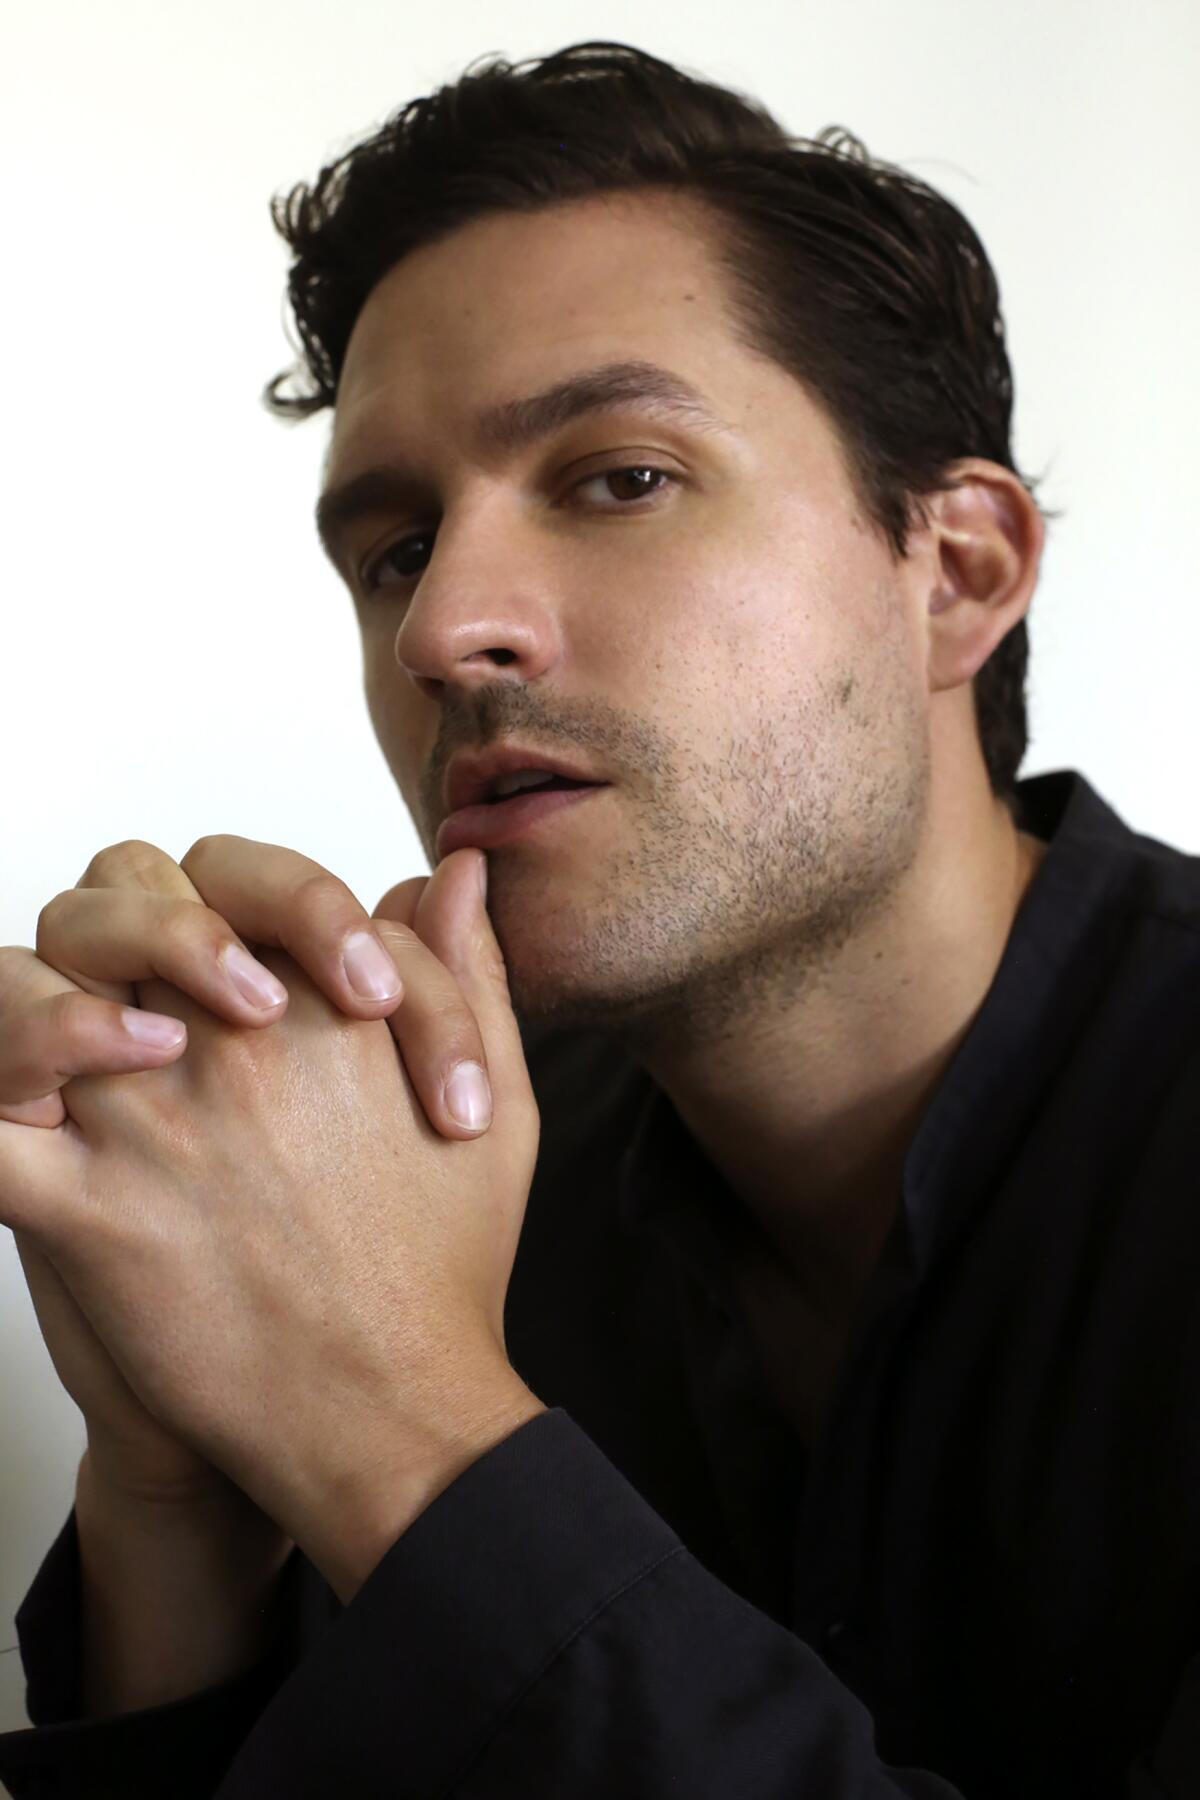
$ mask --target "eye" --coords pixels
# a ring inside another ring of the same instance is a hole
[[[434,533],[421,531],[391,543],[362,573],[362,587],[368,592],[413,581],[419,576],[430,552]],[[679,477],[654,465],[638,464],[618,466],[587,475],[570,490],[573,495],[595,483],[622,480],[627,477],[649,477],[656,484],[652,487],[635,483],[631,501],[654,500],[667,486],[676,484]],[[421,560],[421,567],[402,566],[413,556]],[[380,576],[390,570],[397,579],[389,582],[380,581]],[[616,510],[631,510],[627,501],[617,506]],[[426,547],[422,558],[421,546]]]
[[[580,481],[572,491],[576,492],[594,482],[605,482],[629,476],[645,476],[656,477],[672,482],[676,479],[666,471],[653,466],[640,464],[608,469],[593,474]],[[649,489],[643,486],[637,488],[631,497],[635,499],[643,498],[662,489]]]

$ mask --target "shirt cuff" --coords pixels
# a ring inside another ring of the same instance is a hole
[[[521,1426],[459,1475],[397,1540],[268,1706],[251,1732],[220,1795],[235,1800],[271,1791],[281,1772],[281,1747],[288,1744],[311,1792],[354,1792],[358,1772],[366,1790],[389,1768],[411,1793],[447,1792],[480,1755],[538,1678],[606,1604],[683,1547],[673,1531],[562,1408],[551,1408]]]

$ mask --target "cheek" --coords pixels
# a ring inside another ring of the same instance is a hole
[[[407,684],[399,678],[389,641],[387,648],[370,647],[364,657],[363,688],[369,717],[377,739],[394,773],[398,776],[417,766],[420,698],[414,690],[406,691]]]
[[[385,750],[389,749],[389,740],[392,735],[392,718],[395,708],[394,696],[389,693],[389,686],[380,676],[375,664],[368,662],[364,668],[363,688],[369,716],[376,736]]]

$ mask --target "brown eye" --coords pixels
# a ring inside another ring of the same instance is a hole
[[[428,561],[435,535],[429,531],[409,535],[393,543],[380,553],[363,573],[362,586],[368,593],[409,583],[417,579]],[[595,482],[628,484],[625,496],[618,496],[618,505],[608,510],[624,510],[632,502],[654,499],[668,487],[678,484],[678,477],[654,465],[617,465],[591,474],[576,484],[573,494]],[[394,579],[384,580],[390,571]],[[611,486],[608,497],[614,498]]]
[[[385,549],[372,563],[363,575],[363,586],[368,591],[373,591],[383,584],[380,580],[380,574],[393,570],[399,582],[410,581],[421,573],[421,568],[408,567],[408,561],[414,554],[414,546],[431,545],[433,534],[427,532],[412,535],[397,541]],[[430,552],[426,551],[423,561],[427,561]]]
[[[672,483],[676,478],[668,472],[651,465],[629,465],[600,471],[586,478],[577,485],[576,491],[594,482],[624,481],[627,477],[650,477],[659,482]],[[634,484],[632,491],[626,494],[623,498],[635,500],[652,496],[657,492],[662,491],[661,487],[650,488],[640,482]]]

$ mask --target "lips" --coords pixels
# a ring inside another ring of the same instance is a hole
[[[485,797],[485,803],[492,805],[504,804],[524,793],[541,793],[576,787],[597,785],[582,779],[537,770],[540,776],[547,777],[506,794],[493,793]]]
[[[484,801],[458,808],[446,817],[438,831],[435,846],[438,859],[442,860],[456,849],[469,845],[486,849],[500,846],[521,835],[539,830],[595,796],[612,784],[574,782],[526,789],[495,801]]]
[[[453,758],[446,773],[444,789],[444,803],[446,815],[490,798],[497,784],[504,775],[533,771],[591,784],[602,778],[592,777],[587,769],[552,753],[547,753],[534,746],[509,742],[496,744],[482,754],[461,752]]]

